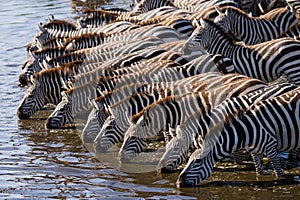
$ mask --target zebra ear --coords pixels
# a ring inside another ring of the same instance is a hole
[[[54,20],[54,18],[55,20],[54,15],[52,15],[48,18],[50,22]]]
[[[30,82],[33,84],[35,81],[35,79],[33,75],[30,75]]]
[[[40,59],[39,58],[33,51],[29,51],[29,56],[36,60]]]
[[[140,124],[142,120],[143,121],[144,120],[146,116],[145,112],[147,112],[146,109],[145,109],[143,114],[137,119],[136,124]]]
[[[197,28],[201,27],[200,23],[199,22],[196,18],[194,18],[193,23],[196,27]]]
[[[89,99],[91,98],[87,97],[89,103],[89,107],[91,105],[93,105],[93,100],[95,99]]]
[[[60,80],[62,85],[61,86],[61,90],[64,91],[68,90],[69,88],[68,89],[67,85],[61,76],[60,75]]]
[[[181,137],[182,135],[182,130],[180,126],[181,125],[177,125],[175,132],[176,132],[176,137]]]
[[[200,21],[200,25],[204,28],[207,26],[207,22],[201,18]]]
[[[43,23],[41,21],[38,25],[38,29],[39,28],[41,32],[45,32],[47,30],[43,27]]]
[[[216,5],[214,6],[217,12],[220,16],[224,14],[223,12],[222,14],[221,8],[218,6]]]
[[[98,105],[96,101],[95,100],[94,98],[91,102],[92,105],[98,110],[100,110]]]
[[[130,119],[129,114],[127,110],[125,110],[125,117],[129,123],[130,125],[130,126],[134,124]]]
[[[114,113],[113,111],[109,105],[104,104],[107,111],[112,115],[116,115],[118,113]]]

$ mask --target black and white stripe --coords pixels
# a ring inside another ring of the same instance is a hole
[[[237,44],[219,27],[209,20],[200,20],[201,24],[188,41],[187,49],[196,49],[203,48],[210,53],[220,54],[231,59],[235,66],[237,71],[242,74],[268,82],[276,79],[284,73],[293,83],[300,85],[300,41],[288,38],[281,38],[251,46],[245,46]]]
[[[278,150],[290,150],[300,148],[300,137],[299,133],[300,127],[299,115],[300,103],[300,92],[298,87],[296,89],[273,98],[261,101],[251,106],[247,111],[229,115],[225,121],[221,121],[209,130],[202,142],[201,149],[197,149],[191,156],[189,161],[186,166],[180,174],[177,182],[178,186],[194,186],[201,182],[212,174],[213,166],[221,159],[229,156],[236,150],[243,148],[252,153],[256,166],[257,173],[262,175],[262,160],[263,154],[267,155],[274,167],[276,176],[281,176],[284,174],[278,157]]]
[[[292,27],[298,24],[298,21],[294,14],[295,13],[290,12],[288,8],[280,8],[273,10],[262,16],[257,17],[253,17],[248,14],[237,8],[231,7],[224,7],[219,9],[217,8],[219,12],[219,16],[215,18],[215,22],[223,28],[225,32],[229,32],[233,34],[237,39],[243,41],[246,45],[250,45],[257,44],[275,39]]]

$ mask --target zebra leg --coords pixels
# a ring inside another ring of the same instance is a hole
[[[232,155],[234,159],[237,164],[241,164],[244,161],[252,161],[252,157],[250,153],[244,149],[239,149],[241,150],[238,150],[232,153]]]
[[[270,160],[274,168],[275,172],[275,173],[277,177],[285,175],[284,174],[283,169],[282,169],[280,160],[276,148],[272,147],[266,149],[266,154],[267,156]]]
[[[257,153],[251,153],[252,157],[254,161],[257,175],[262,175],[263,173],[263,154]]]

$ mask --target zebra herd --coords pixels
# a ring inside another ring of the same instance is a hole
[[[159,172],[172,172],[184,165],[177,182],[177,186],[195,186],[210,176],[216,163],[225,158],[232,158],[239,162],[243,160],[242,152],[246,151],[253,159],[257,174],[262,174],[263,170],[262,160],[265,155],[273,165],[276,176],[284,176],[278,152],[289,151],[290,159],[295,158],[299,162],[300,131],[300,3],[295,0],[167,0],[136,0],[129,11],[119,8],[111,9],[84,10],[77,13],[76,21],[61,20],[51,17],[48,22],[39,24],[40,31],[35,36],[32,42],[27,46],[28,58],[24,63],[19,78],[20,86],[28,88],[16,112],[20,119],[27,119],[48,104],[57,105],[46,121],[45,126],[50,129],[76,123],[75,118],[86,120],[84,128],[80,136],[83,143],[91,143],[96,153],[106,152],[115,145],[120,144],[118,158],[121,163],[129,162],[140,153],[146,150],[150,143],[157,140],[164,140],[165,150],[156,167]]]

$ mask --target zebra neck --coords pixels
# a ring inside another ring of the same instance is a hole
[[[206,49],[208,53],[213,54],[221,54],[226,57],[229,58],[234,61],[235,58],[239,58],[240,56],[239,57],[240,52],[243,47],[238,45],[234,44],[234,42],[229,39],[227,35],[227,37],[222,36],[218,38],[212,38],[213,43],[209,45],[207,49]]]

